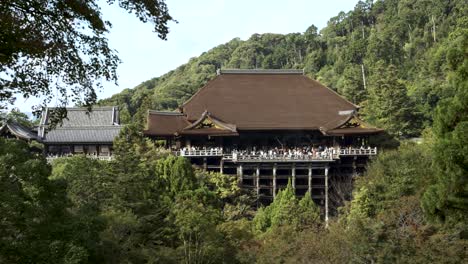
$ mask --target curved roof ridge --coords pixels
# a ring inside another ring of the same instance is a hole
[[[152,109],[148,110],[148,113],[154,115],[173,115],[177,116],[181,115],[183,116],[184,114],[179,112],[169,111],[168,111],[150,110]]]
[[[229,74],[287,74],[304,75],[304,70],[302,69],[221,69],[218,71],[218,75]]]
[[[209,112],[206,110],[205,110],[199,119],[194,122],[188,126],[183,129],[185,130],[189,130],[196,127],[198,125],[208,118],[209,119],[214,123],[227,130],[229,130],[233,132],[237,132],[236,127],[234,124],[230,124],[223,121],[215,117]]]
[[[307,78],[323,87],[327,89],[334,94],[344,101],[348,103],[357,109],[358,109],[360,108],[361,107],[349,101],[341,95],[334,90],[323,84],[314,79],[310,78],[306,76],[305,77]]]
[[[183,104],[178,108],[182,110],[182,113],[184,113],[184,109],[185,105],[186,105],[196,97],[204,90],[208,89],[208,87],[220,76],[216,76],[216,77],[210,80],[193,94],[190,98],[183,103]]]

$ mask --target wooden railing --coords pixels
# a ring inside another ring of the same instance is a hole
[[[338,159],[342,156],[372,156],[377,154],[377,147],[373,148],[344,148],[323,152],[318,152],[314,155],[302,154],[281,154],[271,155],[264,153],[263,155],[259,154],[240,153],[235,151],[231,152],[224,152],[220,149],[188,149],[176,151],[173,153],[178,156],[191,157],[221,157],[225,160],[240,161],[325,161]]]
[[[374,148],[366,148],[368,149],[362,148],[344,148],[340,149],[340,156],[357,156],[361,155],[366,156],[377,155],[377,149],[376,147]]]
[[[86,157],[92,159],[102,160],[105,161],[109,161],[113,160],[113,156],[94,155],[93,155],[83,155]],[[58,158],[71,157],[75,155],[70,154],[72,155],[54,155],[46,156],[46,158],[49,163]]]
[[[180,156],[191,157],[198,157],[217,156],[223,156],[223,151],[218,149],[201,149],[199,150],[181,150],[176,152],[176,155]]]
[[[331,153],[325,153],[314,156],[310,155],[260,155],[242,154],[234,153],[230,156],[233,161],[294,161],[298,162],[303,161],[330,161],[338,158],[338,156]],[[222,158],[226,160],[228,158]]]

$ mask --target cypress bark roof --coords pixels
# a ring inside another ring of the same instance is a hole
[[[186,127],[190,125],[191,123],[187,121],[185,115],[175,112],[166,112],[149,110],[147,120],[147,129],[143,132],[148,135],[167,136],[171,136],[178,132],[182,131]]]
[[[282,73],[275,71],[274,74],[243,71],[240,73],[222,73],[209,82],[181,107],[182,111],[189,121],[197,120],[204,111],[208,111],[224,122],[236,125],[238,130],[303,129],[313,130],[338,117],[339,111],[356,110],[357,106],[349,102],[330,89],[300,73]]]
[[[225,70],[218,72],[218,76],[211,80],[179,108],[180,113],[166,114],[165,119],[159,114],[150,111],[148,117],[148,129],[144,132],[149,135],[162,135],[187,134],[184,128],[193,123],[199,122],[207,112],[219,121],[236,128],[235,132],[245,130],[319,130],[323,132],[340,127],[357,112],[358,107],[340,96],[335,92],[316,81],[304,76],[302,70]],[[197,132],[188,132],[192,134]]]

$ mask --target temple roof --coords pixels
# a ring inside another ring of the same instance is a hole
[[[328,130],[335,129],[354,116],[357,111],[358,107],[345,99],[332,90],[316,81],[305,76],[302,70],[221,70],[216,77],[205,85],[179,108],[179,113],[167,114],[164,119],[153,112],[148,113],[148,129],[144,132],[149,135],[163,135],[188,134],[183,128],[200,121],[207,112],[218,121],[236,128],[232,132],[251,130],[319,130],[323,133]]]
[[[349,102],[318,82],[296,72],[286,72],[282,73],[278,71],[261,73],[254,71],[250,72],[243,70],[238,72],[231,70],[227,72],[223,72],[203,87],[191,98],[180,107],[189,121],[197,120],[204,111],[208,111],[225,122],[236,125],[239,130],[244,130],[311,129],[317,129],[330,120],[338,116],[339,111],[356,110],[357,106]]]
[[[45,143],[112,143],[114,139],[119,133],[121,127],[119,123],[119,111],[117,107],[93,107],[90,113],[87,108],[75,108],[67,108],[67,118],[63,119],[61,124],[59,124],[54,128],[49,129],[49,125],[50,116],[55,108],[46,108],[42,116],[38,133]]]
[[[352,112],[343,116],[343,118],[334,120],[328,123],[323,127],[320,128],[320,131],[325,135],[333,136],[352,135],[359,135],[376,134],[384,131],[383,130],[370,125],[359,118],[356,112]]]
[[[175,135],[178,132],[182,131],[186,127],[190,125],[191,123],[187,121],[185,115],[175,112],[165,112],[149,110],[147,120],[147,129],[143,132],[148,135],[167,136]]]
[[[118,136],[121,128],[120,126],[103,126],[99,127],[72,127],[65,129],[55,129],[47,133],[44,141],[47,143],[113,143],[114,138]]]
[[[11,134],[18,138],[29,141],[30,140],[36,140],[40,141],[40,138],[31,129],[16,122],[12,121],[8,121],[4,125],[0,127],[0,134],[10,133]]]

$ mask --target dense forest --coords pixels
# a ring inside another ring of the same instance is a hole
[[[216,69],[222,68],[267,69],[304,69],[306,74],[333,89],[354,103],[362,107],[361,113],[371,123],[384,128],[391,133],[403,137],[420,135],[423,129],[431,126],[433,119],[433,111],[440,100],[453,96],[454,92],[453,88],[446,80],[453,68],[448,59],[452,58],[458,64],[463,61],[465,54],[455,59],[450,50],[462,48],[463,34],[468,22],[466,18],[467,9],[465,1],[457,0],[447,1],[413,0],[360,1],[353,11],[346,13],[342,12],[330,19],[327,26],[320,31],[312,24],[304,33],[278,34],[255,34],[245,41],[234,39],[227,43],[215,47],[165,75],[146,81],[132,89],[127,89],[101,102],[102,105],[119,105],[123,111],[122,122],[143,121],[147,109],[166,110],[174,110],[216,75]]]
[[[34,152],[26,142],[0,138],[0,263],[432,263],[465,263],[468,257],[468,23],[466,2],[462,0],[435,1],[423,0],[378,0],[358,3],[353,11],[333,17],[322,31],[311,25],[304,33],[283,35],[273,34],[254,35],[247,41],[236,39],[214,48],[175,70],[101,101],[102,105],[119,105],[122,110],[121,120],[128,124],[114,142],[115,156],[111,162],[94,160],[81,156],[60,159],[49,165],[41,152]],[[255,210],[255,195],[240,189],[235,178],[194,169],[186,159],[172,155],[141,134],[147,109],[174,110],[214,76],[217,68],[303,68],[307,75],[320,81],[361,107],[361,114],[368,122],[383,128],[399,141],[399,147],[384,150],[369,164],[365,173],[355,180],[353,196],[326,225],[319,209],[308,195],[297,199],[291,186],[280,192],[272,204]],[[27,123],[25,115],[13,113],[6,117]],[[422,137],[422,143],[417,144],[405,139],[413,136]]]

